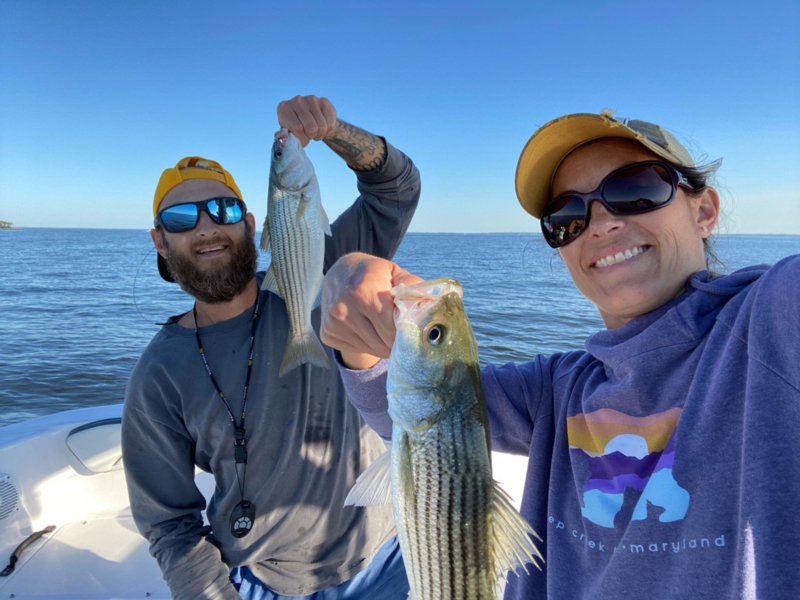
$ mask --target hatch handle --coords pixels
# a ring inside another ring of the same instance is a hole
[[[0,573],[0,577],[5,577],[13,573],[15,566],[21,555],[30,545],[44,535],[50,533],[56,529],[55,525],[50,525],[41,530],[30,535],[15,549],[10,558],[8,566]]]

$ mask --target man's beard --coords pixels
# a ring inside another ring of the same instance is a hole
[[[229,247],[231,254],[230,259],[212,268],[199,269],[196,261],[171,249],[164,239],[167,251],[166,264],[174,279],[184,291],[206,304],[217,304],[231,301],[234,297],[243,292],[254,277],[257,269],[258,255],[253,236],[253,231],[246,221],[244,238],[238,242],[231,240]]]

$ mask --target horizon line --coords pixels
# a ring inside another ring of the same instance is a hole
[[[138,231],[149,232],[150,229],[111,227],[67,227],[33,226],[15,225],[12,227],[0,227],[0,231],[18,231],[28,229],[78,230],[124,231]],[[466,232],[452,231],[407,231],[405,234],[432,235],[536,235],[540,232],[536,231],[494,231],[478,232],[470,231]],[[719,232],[717,236],[758,235],[800,237],[800,232],[796,233],[778,233],[748,232],[728,233]],[[259,233],[261,230],[257,230],[253,233]]]

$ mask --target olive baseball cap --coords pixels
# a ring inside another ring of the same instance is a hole
[[[576,113],[563,116],[549,122],[537,130],[525,145],[518,162],[515,180],[516,193],[520,203],[525,210],[536,218],[541,218],[543,210],[550,198],[550,189],[555,172],[565,156],[578,146],[597,138],[617,137],[635,140],[671,164],[678,166],[694,166],[694,161],[686,149],[672,134],[655,124],[646,121],[614,118],[612,111],[604,110],[600,114],[588,113]]]
[[[202,178],[220,181],[233,191],[238,199],[243,200],[242,195],[231,174],[227,171],[217,162],[196,156],[182,158],[174,167],[163,170],[156,188],[153,203],[153,217],[157,214],[159,205],[167,193],[173,188],[189,179]],[[167,266],[166,262],[161,255],[157,253],[157,263],[159,272],[162,278],[169,282],[175,282]]]

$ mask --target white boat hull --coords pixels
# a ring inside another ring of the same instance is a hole
[[[119,443],[119,430],[122,404],[65,412],[13,425],[0,429],[0,572],[6,567],[13,552],[31,534],[54,524],[55,530],[34,542],[22,553],[11,575],[0,578],[0,598],[29,599],[169,599],[170,594],[155,560],[149,553],[147,541],[138,533],[131,515]],[[198,485],[207,498],[213,490],[213,480],[208,474],[198,473]]]
[[[119,441],[122,404],[64,412],[0,428],[0,572],[4,569],[16,548],[32,534],[52,525],[56,529],[32,543],[21,555],[11,576],[0,577],[0,598],[19,600],[76,600],[169,599],[170,594],[155,560],[149,553],[147,541],[138,533],[131,515]],[[527,457],[493,454],[494,476],[517,501],[521,496]],[[197,471],[197,486],[208,501],[214,489],[213,476]]]

